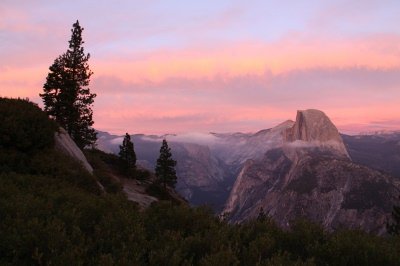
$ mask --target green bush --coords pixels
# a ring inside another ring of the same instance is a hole
[[[238,225],[232,225],[220,220],[207,208],[191,208],[185,205],[177,205],[170,202],[159,202],[142,211],[120,194],[97,195],[86,191],[75,184],[41,175],[14,174],[0,174],[0,254],[0,264],[26,265],[39,264],[83,264],[98,265],[110,263],[120,265],[398,265],[400,257],[400,242],[398,238],[385,238],[372,236],[356,231],[342,231],[335,233],[324,232],[319,226],[303,221],[296,222],[290,231],[285,231],[277,227],[271,220],[251,221]]]
[[[118,166],[118,157],[112,154],[108,154],[98,150],[94,149],[85,150],[85,155],[94,170],[94,174],[99,181],[104,187],[107,193],[118,193],[122,191],[122,186],[116,176],[115,178],[114,171],[119,173]]]
[[[339,230],[329,236],[329,240],[324,245],[319,247],[319,252],[317,256],[317,261],[321,264],[326,261],[330,261],[330,265],[399,265],[400,261],[400,239],[393,239],[380,237],[367,234],[365,232],[354,230]]]
[[[67,262],[72,265],[91,264],[96,264],[107,256],[111,256],[116,263],[123,261],[133,264],[137,264],[141,258],[144,234],[137,208],[128,202],[123,197],[111,196],[100,197],[73,186],[69,183],[39,175],[1,174],[0,179],[0,192],[2,196],[0,200],[0,264],[26,265],[41,264],[50,264],[63,265]]]
[[[57,127],[54,122],[47,118],[47,115],[36,105],[26,100],[16,99],[0,98],[0,149],[13,149],[27,153],[28,152],[33,152],[53,145],[54,141],[54,133]]]
[[[136,168],[134,174],[134,178],[138,180],[145,181],[150,179],[152,174],[151,173],[151,172],[145,169],[140,169]]]

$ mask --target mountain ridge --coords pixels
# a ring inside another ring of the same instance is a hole
[[[166,135],[171,145],[173,155],[179,158],[177,167],[178,179],[178,191],[193,205],[209,204],[217,213],[222,211],[236,179],[248,160],[262,160],[265,153],[272,149],[285,146],[288,154],[293,150],[291,146],[309,146],[310,149],[320,147],[320,143],[316,139],[314,143],[301,140],[287,141],[287,135],[285,130],[289,130],[294,126],[295,121],[287,120],[272,128],[260,130],[255,133],[215,133],[203,134],[195,133]],[[381,143],[377,143],[381,150],[370,154],[370,160],[366,160],[363,152],[358,144],[352,144],[359,136],[349,136],[339,133],[335,126],[331,131],[333,138],[333,144],[340,144],[335,146],[331,144],[329,138],[323,139],[326,152],[338,155],[345,159],[356,158],[356,163],[369,166],[369,161],[377,161],[375,169],[387,172],[400,179],[400,175],[396,175],[397,168],[392,166],[397,164],[397,156],[400,152],[396,150],[391,151],[393,162],[390,166],[381,161],[375,159],[385,152],[386,146]],[[154,167],[155,162],[163,136],[137,134],[132,135],[140,164],[150,169]],[[118,151],[118,137],[111,139],[106,137],[107,133],[100,133],[100,146],[115,153]],[[197,144],[192,146],[199,150],[208,150],[209,158],[203,157],[203,163],[199,162],[199,157],[195,156],[196,152],[187,152],[188,144]],[[214,172],[225,173],[221,175],[206,174],[208,169],[214,169]],[[211,165],[205,162],[215,162],[218,161],[223,162]],[[293,152],[293,156],[302,156],[304,155]],[[186,182],[187,176],[191,176],[190,181]],[[208,187],[203,185],[208,183],[213,185]],[[350,144],[349,152],[346,151]]]

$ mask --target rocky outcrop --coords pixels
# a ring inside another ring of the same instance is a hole
[[[67,155],[77,160],[88,172],[92,174],[93,173],[93,169],[92,167],[87,160],[83,153],[69,135],[63,128],[59,128],[58,132],[55,133],[55,147],[62,152]]]
[[[153,202],[157,202],[159,200],[158,199],[154,197],[149,195],[146,191],[146,187],[140,184],[137,180],[124,178],[119,178],[118,180],[120,181],[123,187],[123,190],[129,200],[135,202],[142,208],[146,208],[150,206]]]
[[[296,121],[292,127],[286,130],[285,135],[285,140],[290,143],[296,143],[296,145],[313,146],[317,146],[320,148],[326,148],[337,152],[337,155],[349,156],[342,139],[336,127],[326,115],[321,111],[313,109],[309,109],[307,110],[301,110],[297,111]]]
[[[286,139],[289,141],[301,140],[306,141],[321,141],[321,142],[333,140],[341,142],[341,139],[338,131],[330,120],[322,111],[313,109],[309,109],[307,110],[301,110],[297,111],[296,120],[292,128],[287,130],[287,135]]]

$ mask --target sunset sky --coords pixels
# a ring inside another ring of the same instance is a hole
[[[41,104],[40,93],[50,66],[56,57],[66,51],[72,25],[77,19],[84,28],[85,51],[91,54],[89,64],[94,73],[90,87],[97,96],[94,106],[94,128],[116,134],[128,132],[154,134],[194,132],[252,132],[271,127],[288,119],[295,119],[297,109],[315,108],[324,111],[343,133],[353,133],[380,130],[400,130],[400,1],[379,0],[347,1],[276,1],[256,0],[238,1],[210,0],[194,1],[162,0],[135,1],[71,0],[67,1],[37,0],[0,0],[0,97],[28,97],[33,101]]]

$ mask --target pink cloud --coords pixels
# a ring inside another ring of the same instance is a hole
[[[93,86],[99,90],[95,115],[97,127],[108,127],[107,121],[123,125],[134,132],[157,133],[175,133],[191,131],[255,131],[273,126],[287,119],[295,119],[297,109],[317,108],[325,111],[339,128],[347,132],[351,123],[357,123],[366,130],[374,119],[394,120],[399,119],[398,99],[400,98],[400,68],[383,70],[363,68],[317,68],[279,74],[249,75],[239,77],[207,79],[176,79],[155,83],[131,83],[115,78],[99,78],[94,81]],[[106,113],[112,109],[112,116]]]
[[[142,53],[123,51],[117,56],[110,54],[92,58],[90,64],[95,73],[90,89],[98,94],[95,104],[95,126],[100,129],[121,133],[127,130],[137,133],[155,133],[195,131],[254,131],[272,126],[288,118],[295,119],[296,109],[316,108],[326,111],[340,129],[355,128],[354,122],[362,128],[373,127],[372,120],[398,121],[400,114],[398,104],[400,96],[400,35],[383,34],[347,39],[319,37],[310,40],[307,35],[298,34],[295,38],[289,35],[275,42],[245,42],[233,44],[219,44],[212,47],[192,45],[179,50],[169,49]],[[46,39],[51,31],[22,24],[8,29],[16,34],[28,31],[33,37],[32,49],[26,49],[24,45],[0,53],[6,64],[0,65],[0,96],[27,97],[40,101],[39,97],[49,66],[57,55],[63,52],[56,47],[66,47],[65,29],[61,30],[62,40],[51,39],[58,45],[49,47]],[[100,35],[91,36],[106,42],[114,36]],[[233,13],[226,16],[228,24]]]
[[[101,61],[96,61],[96,67],[98,75],[111,75],[125,80],[138,82],[147,80],[158,82],[174,77],[199,78],[212,78],[219,75],[226,77],[239,76],[249,74],[255,74],[259,75],[269,71],[275,74],[283,73],[298,69],[309,69],[319,67],[333,67],[346,68],[350,67],[389,68],[400,66],[399,56],[400,35],[375,35],[367,38],[357,38],[352,40],[336,39],[307,39],[307,36],[298,36],[294,40],[290,35],[274,43],[256,43],[248,42],[232,45],[221,45],[213,47],[193,47],[188,49],[159,51],[138,55],[133,53],[125,55],[125,59],[116,60],[112,58]]]

